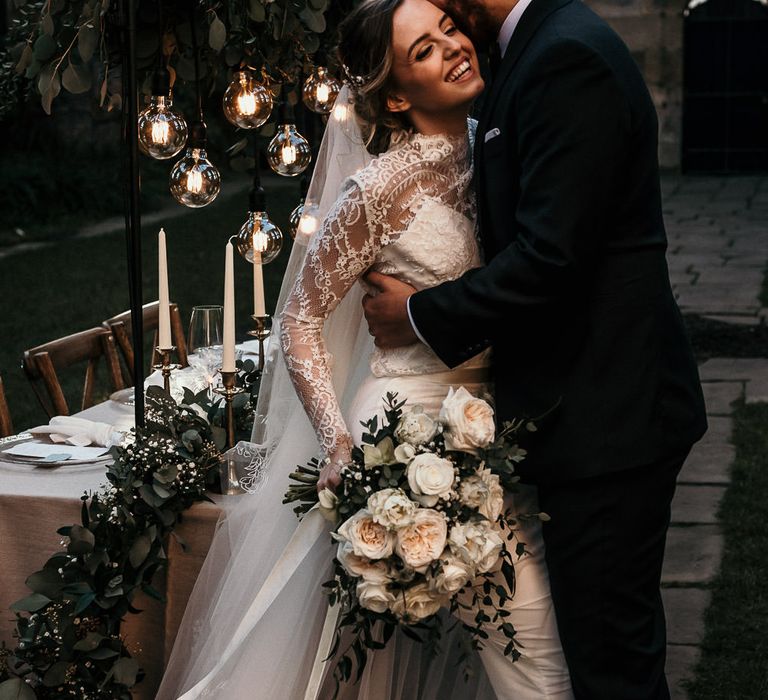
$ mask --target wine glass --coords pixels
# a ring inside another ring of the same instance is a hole
[[[195,353],[201,348],[223,345],[223,305],[203,305],[193,307],[190,322],[188,341],[188,353]]]

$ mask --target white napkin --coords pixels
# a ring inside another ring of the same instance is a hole
[[[14,455],[41,459],[43,462],[72,460],[79,461],[90,461],[98,459],[109,451],[107,447],[86,447],[63,445],[50,445],[31,442],[27,442],[8,449],[4,454]]]
[[[76,446],[84,447],[90,445],[100,446],[108,448],[121,442],[125,434],[132,426],[132,419],[128,417],[117,424],[113,425],[70,416],[56,416],[50,420],[49,425],[32,428],[29,432],[35,434],[48,434],[52,442],[59,443],[66,443]]]

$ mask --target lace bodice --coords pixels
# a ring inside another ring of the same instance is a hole
[[[472,178],[469,142],[466,135],[459,137],[415,135],[374,160],[345,183],[343,191],[309,245],[303,269],[285,304],[281,326],[281,341],[288,371],[327,456],[351,450],[351,441],[333,389],[329,357],[322,334],[323,323],[354,284],[371,268],[423,289],[457,277],[482,263],[475,233],[475,203],[469,186]],[[393,350],[376,349],[371,356],[371,371],[378,376],[443,372],[448,369],[430,349],[420,343]],[[487,364],[486,353],[469,361],[465,366]]]

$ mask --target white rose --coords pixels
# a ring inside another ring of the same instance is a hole
[[[367,558],[356,555],[350,542],[340,542],[337,551],[337,558],[343,567],[351,576],[360,577],[369,582],[380,584],[385,584],[391,581],[389,564],[384,560],[371,560]]]
[[[494,412],[491,406],[484,400],[474,397],[463,386],[456,391],[451,388],[441,407],[439,419],[445,428],[445,442],[448,450],[465,451],[473,451],[484,448],[491,444],[495,438]]]
[[[440,498],[446,498],[451,491],[454,480],[454,465],[450,460],[439,457],[432,453],[424,453],[416,456],[407,467],[406,473],[410,489],[413,495],[423,506],[430,507],[435,505]]]
[[[383,526],[375,522],[367,509],[361,509],[342,524],[334,535],[336,539],[346,540],[350,543],[355,554],[370,559],[381,559],[392,555],[395,539],[394,534],[390,532]]]
[[[416,450],[414,446],[408,443],[402,443],[396,447],[394,452],[395,458],[398,462],[407,465],[412,461],[416,454]]]
[[[396,591],[395,599],[390,608],[395,616],[407,622],[415,622],[436,614],[447,601],[447,597],[433,592],[426,583],[420,583],[401,591]]]
[[[319,494],[319,509],[324,518],[335,523],[337,519],[337,512],[336,507],[338,500],[338,498],[334,492],[326,487]]]
[[[390,529],[398,528],[413,522],[413,514],[418,508],[418,504],[408,498],[405,492],[398,488],[388,488],[374,493],[368,498],[367,508],[371,513],[374,521]]]
[[[377,613],[385,613],[395,600],[395,596],[383,584],[364,580],[358,583],[356,590],[359,602],[362,607]]]
[[[486,520],[454,525],[451,529],[447,539],[451,552],[461,560],[467,564],[475,567],[478,573],[484,573],[490,571],[497,564],[503,545],[502,539],[499,534]]]
[[[486,468],[480,468],[476,474],[462,479],[457,490],[462,503],[470,507],[478,509],[479,512],[490,520],[496,522],[503,509],[503,502],[504,494],[497,475]]]
[[[445,546],[447,533],[447,523],[444,516],[435,510],[420,507],[414,514],[412,523],[397,530],[397,536],[395,551],[407,566],[421,573],[442,553]]]
[[[459,591],[468,581],[474,577],[474,567],[460,559],[446,550],[441,558],[441,567],[437,575],[430,579],[430,583],[433,589],[438,593],[452,595]]]
[[[415,446],[427,443],[433,438],[437,430],[437,423],[428,414],[424,413],[421,406],[416,406],[411,411],[404,414],[401,419],[395,431],[396,438],[401,442],[408,443]]]

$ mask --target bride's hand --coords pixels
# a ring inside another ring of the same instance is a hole
[[[321,471],[317,484],[317,489],[320,493],[324,488],[328,488],[332,491],[335,491],[341,481],[340,473],[344,463],[337,460],[330,460]]]

